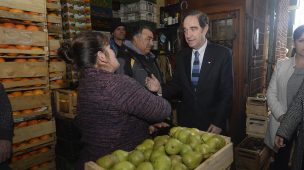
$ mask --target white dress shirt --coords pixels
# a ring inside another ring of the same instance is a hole
[[[193,64],[195,57],[194,53],[196,52],[194,51],[198,51],[199,53],[199,67],[201,71],[201,67],[203,60],[204,55],[206,48],[207,44],[207,40],[206,38],[205,42],[202,47],[201,47],[197,50],[193,49],[192,51],[191,64],[191,72],[190,77],[192,74]]]

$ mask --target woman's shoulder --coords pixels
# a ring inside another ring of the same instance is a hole
[[[294,63],[294,58],[290,58],[286,57],[284,58],[278,59],[276,65],[278,68],[284,67],[288,67],[293,65]]]

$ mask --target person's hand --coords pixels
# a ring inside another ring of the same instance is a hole
[[[147,89],[153,92],[159,92],[159,93],[161,92],[161,88],[160,83],[156,77],[155,78],[154,74],[152,74],[151,77],[146,77],[145,82]]]
[[[208,129],[207,132],[218,134],[220,134],[222,131],[222,129],[212,124],[211,124]]]
[[[12,146],[11,147],[11,142],[7,140],[0,140],[0,163],[4,162],[5,161],[10,158],[11,154]]]
[[[163,128],[171,126],[170,125],[164,122],[160,122],[162,123],[157,123],[149,126],[149,132],[150,134],[155,133],[158,129]]]
[[[284,138],[281,137],[276,135],[275,138],[275,143],[276,147],[281,148],[286,146],[286,144],[284,144]]]

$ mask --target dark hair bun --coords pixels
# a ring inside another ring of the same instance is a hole
[[[71,43],[67,41],[66,41],[64,42],[63,42],[57,52],[59,57],[63,58],[66,62],[70,64],[74,63],[74,59],[72,53],[71,47]]]

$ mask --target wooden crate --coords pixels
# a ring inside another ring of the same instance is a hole
[[[267,116],[269,115],[268,112],[266,101],[265,99],[261,99],[254,97],[249,97],[247,98],[246,107],[246,114],[252,114],[260,116]]]
[[[75,92],[70,90],[65,90],[59,89],[61,90],[57,90],[56,89],[55,94],[56,110],[59,115],[69,118],[73,118],[77,115],[76,114],[77,96]]]
[[[53,161],[55,158],[55,153],[53,149],[50,149],[52,150],[42,153],[40,153],[36,155],[30,156],[27,158],[14,162],[10,165],[12,169],[17,170],[26,170],[35,165],[43,163],[49,161]]]
[[[233,161],[233,145],[231,142],[230,138],[228,137],[223,136],[225,139],[227,144],[226,145],[226,146],[221,149],[214,154],[206,160],[199,165],[195,170],[223,170],[230,169],[230,166]],[[95,162],[91,161],[86,163],[85,164],[85,170],[104,170],[102,167],[98,166]]]
[[[49,47],[50,55],[57,55],[57,51],[60,46],[60,40],[54,40],[56,39],[52,40],[49,40]]]
[[[60,16],[52,16],[48,15],[47,18],[47,22],[51,23],[62,24],[62,20]]]
[[[264,145],[263,139],[254,138],[252,137],[247,137],[236,147],[235,152],[235,159],[236,169],[239,170],[260,170],[267,169],[269,165],[270,152],[268,148]],[[252,141],[258,141],[258,147],[254,148],[249,148],[252,146],[248,146],[251,142],[255,143]]]
[[[46,0],[28,0],[24,1],[14,0],[1,0],[0,2],[0,6],[5,7],[11,8],[24,10],[25,11],[36,12],[42,14],[37,16],[36,16],[23,13],[13,13],[5,11],[0,11],[0,16],[3,18],[15,19],[22,20],[27,20],[39,22],[46,22]]]
[[[38,89],[42,87],[47,87],[48,83],[48,78],[46,77],[41,77],[43,78],[29,79],[22,79],[19,81],[6,82],[2,82],[3,85],[7,92],[10,91],[31,90],[29,89]],[[39,85],[41,86],[38,86]]]
[[[0,40],[0,44],[20,45],[24,45],[41,46],[47,46],[47,41],[48,37],[47,32],[41,31],[35,31],[23,30],[11,28],[6,28],[0,27],[0,35],[1,39]],[[14,53],[33,54],[49,54],[45,51],[41,50],[25,50],[5,49],[0,49],[0,52],[5,53]]]
[[[62,29],[62,25],[60,24],[50,24],[52,25],[48,25],[48,29],[49,33],[63,34],[61,33],[63,33]]]
[[[248,134],[250,136],[262,138],[266,137],[265,136],[268,124],[268,117],[264,116],[260,116],[256,115],[247,114],[246,125],[246,134]]]
[[[55,133],[56,130],[55,125],[55,121],[51,120],[52,121],[44,122],[30,126],[25,127],[16,129],[14,131],[13,143],[19,143],[23,141],[29,140],[29,139],[37,137],[48,134]]]
[[[59,11],[61,10],[61,6],[60,2],[52,3],[48,3],[47,1],[46,5],[47,9]]]

